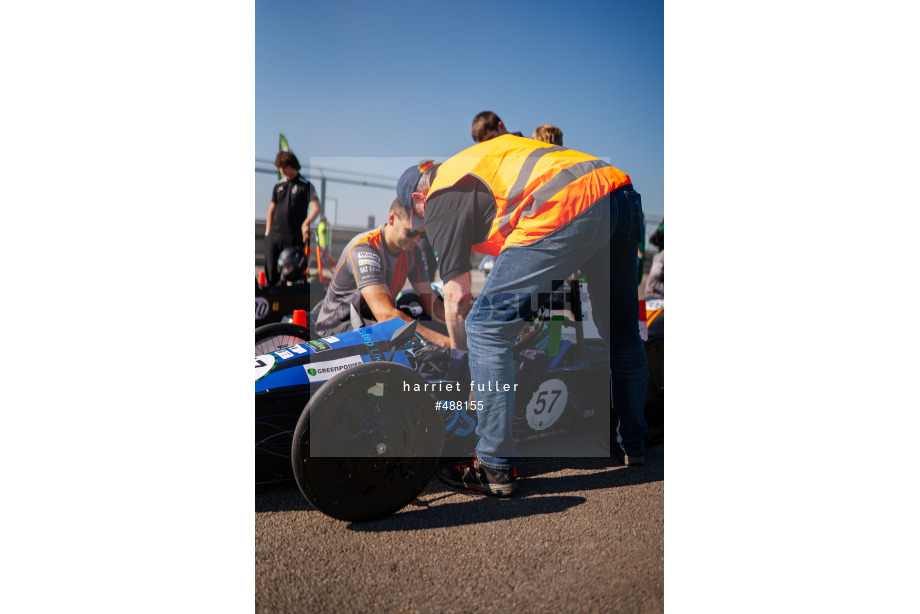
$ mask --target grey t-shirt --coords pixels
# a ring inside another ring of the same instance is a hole
[[[394,255],[387,246],[382,227],[358,235],[346,245],[339,260],[334,276],[318,313],[314,327],[317,334],[323,336],[326,330],[351,319],[349,305],[354,305],[363,318],[372,319],[373,315],[361,296],[361,289],[370,285],[383,284],[389,288],[391,296],[396,297],[408,279],[412,283],[429,282],[429,267],[423,250],[417,245],[409,252],[401,251]]]

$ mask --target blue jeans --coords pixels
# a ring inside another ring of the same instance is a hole
[[[548,235],[528,245],[507,247],[498,257],[466,321],[471,379],[477,384],[491,382],[513,384],[513,344],[524,320],[533,317],[540,304],[580,267],[586,279],[595,322],[610,354],[613,408],[618,419],[616,442],[630,454],[643,451],[647,425],[643,416],[647,384],[647,362],[638,327],[637,273],[636,258],[644,221],[639,194],[627,184],[605,196],[575,218]],[[503,470],[513,467],[516,448],[512,433],[515,400],[514,385],[509,391],[474,391],[475,400],[483,402],[483,409],[478,412],[476,453],[482,464]]]

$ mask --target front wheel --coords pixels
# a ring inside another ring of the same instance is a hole
[[[337,373],[314,394],[302,413],[295,429],[291,454],[294,475],[301,492],[317,510],[338,519],[357,522],[372,520],[393,514],[416,498],[433,475],[440,457],[444,438],[444,422],[432,393],[424,390],[427,381],[410,368],[394,363],[382,361],[362,364]]]

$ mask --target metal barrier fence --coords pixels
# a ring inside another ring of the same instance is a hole
[[[356,235],[367,230],[366,228],[335,226],[339,205],[338,198],[326,195],[327,183],[339,183],[349,185],[392,190],[395,195],[396,179],[379,175],[367,174],[345,170],[322,167],[304,169],[305,177],[316,185],[322,208],[326,212],[326,200],[335,200],[335,214],[331,217],[327,216],[330,222],[332,241],[327,251],[334,259],[338,258],[346,244]],[[658,250],[648,242],[648,237],[655,231],[662,220],[662,216],[646,213],[646,257],[645,269],[647,273],[651,265],[651,257]],[[264,244],[265,221],[256,219],[255,224],[255,264],[261,267],[264,263]],[[273,165],[273,160],[256,158],[255,173],[277,175],[277,170]],[[478,266],[482,256],[474,253],[472,259],[473,267]],[[385,220],[378,219],[377,227]],[[346,209],[348,203],[342,203]]]

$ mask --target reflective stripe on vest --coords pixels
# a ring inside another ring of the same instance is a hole
[[[558,146],[548,146],[543,142],[511,135],[503,135],[469,148],[447,160],[439,166],[428,195],[431,200],[439,191],[448,190],[466,176],[473,175],[489,188],[496,207],[496,214],[486,240],[472,247],[473,251],[497,256],[505,246],[527,244],[539,239],[571,220],[605,195],[630,182],[628,175],[592,156]]]

